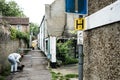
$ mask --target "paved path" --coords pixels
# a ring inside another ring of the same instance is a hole
[[[25,55],[22,61],[22,64],[26,65],[25,66],[24,70],[22,71],[24,72],[19,72],[13,75],[12,76],[12,80],[51,80],[51,76],[50,72],[47,68],[47,63],[46,58],[42,55],[43,54],[39,52],[41,51],[35,51],[34,50],[30,51],[27,55]]]

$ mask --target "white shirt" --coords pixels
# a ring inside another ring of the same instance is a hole
[[[11,53],[9,56],[14,58],[17,62],[21,62],[19,60],[21,57],[21,55],[17,53]]]

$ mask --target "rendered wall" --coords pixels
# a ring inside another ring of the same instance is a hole
[[[116,21],[118,22],[111,23],[103,26],[99,26],[99,27],[84,31],[84,63],[84,80],[119,80],[120,78],[120,21]],[[89,15],[90,15],[99,10],[110,4],[118,0],[89,0]],[[95,23],[97,21],[96,19]]]
[[[64,0],[55,0],[52,4],[48,5],[50,4],[46,4],[45,7],[45,14],[46,24],[48,31],[49,35],[52,36],[61,36],[62,33],[64,29],[65,23],[65,7]]]
[[[120,72],[119,74],[120,70],[120,22],[116,23],[114,23],[106,26],[91,30],[87,31],[84,32],[84,56],[85,54],[84,59],[84,77],[85,79],[83,80],[119,80],[120,78]]]

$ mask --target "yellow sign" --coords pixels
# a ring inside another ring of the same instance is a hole
[[[75,30],[84,30],[85,28],[85,19],[83,18],[77,18],[79,19],[75,19]]]

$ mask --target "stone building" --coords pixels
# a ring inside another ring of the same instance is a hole
[[[10,27],[13,27],[18,30],[22,32],[29,32],[29,18],[25,18],[13,17],[0,17],[0,24],[3,25],[1,24],[6,24]]]

